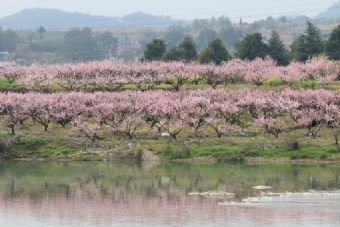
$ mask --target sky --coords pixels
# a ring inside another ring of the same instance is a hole
[[[27,8],[53,8],[73,12],[75,11],[89,14],[109,16],[121,16],[138,11],[158,15],[165,15],[180,19],[208,18],[214,16],[224,15],[228,16],[232,19],[237,20],[242,17],[242,20],[249,21],[270,16],[278,17],[282,15],[294,15],[303,14],[309,16],[313,16],[326,9],[337,1],[335,0],[0,0],[0,17],[10,15]]]

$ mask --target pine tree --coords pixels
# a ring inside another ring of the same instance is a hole
[[[321,33],[319,29],[309,21],[308,21],[306,25],[306,29],[304,33],[300,35],[298,39],[293,43],[291,47],[294,58],[295,59],[299,61],[307,61],[307,60],[319,55],[320,54],[324,51],[324,48],[323,43],[321,37]]]
[[[275,60],[279,65],[287,65],[289,62],[289,55],[288,51],[283,42],[280,38],[279,34],[275,31],[273,31],[269,40],[268,45],[268,52],[269,56]]]
[[[209,43],[208,46],[201,51],[198,57],[199,62],[204,63],[210,63],[221,64],[221,63],[229,60],[230,58],[229,54],[227,49],[223,43],[220,39],[216,38]]]
[[[173,48],[168,49],[164,55],[163,56],[163,60],[166,61],[179,61],[181,60],[181,56],[180,56],[181,54],[178,49],[177,47],[173,47]]]
[[[258,33],[251,33],[253,34],[248,34],[246,37],[239,41],[236,45],[236,56],[242,59],[253,60],[256,58],[260,57],[261,58],[265,58],[268,54],[268,47],[263,41],[262,34]]]
[[[177,50],[180,55],[180,59],[183,61],[187,61],[187,62],[191,61],[195,61],[197,58],[197,54],[196,45],[191,37],[187,37],[178,45]]]
[[[144,60],[149,61],[161,60],[166,50],[166,46],[163,39],[154,39],[151,43],[147,44],[146,48],[144,52]]]
[[[335,28],[332,32],[328,41],[326,45],[326,52],[330,59],[335,60],[340,60],[340,24],[339,26]]]

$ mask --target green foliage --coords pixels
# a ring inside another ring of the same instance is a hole
[[[193,156],[205,156],[212,155],[216,153],[228,153],[241,152],[242,150],[242,148],[238,145],[203,145],[201,146],[192,148],[190,152]]]
[[[9,81],[5,78],[0,76],[0,91],[22,91],[24,88],[18,84],[17,85],[16,81]]]
[[[195,61],[197,58],[197,54],[196,45],[192,39],[191,37],[186,37],[178,46],[177,48],[180,55],[180,58],[181,60],[189,62],[190,61]]]
[[[208,46],[201,51],[198,57],[199,62],[202,63],[209,63],[220,64],[225,61],[228,61],[230,58],[227,48],[225,47],[223,43],[220,39],[216,38],[209,43]]]
[[[206,85],[206,84],[205,80],[201,77],[197,76],[192,76],[188,78],[185,82],[186,85]]]
[[[168,49],[164,55],[163,58],[164,61],[179,61],[180,59],[180,54],[181,54],[177,47],[173,47],[173,48]]]
[[[162,159],[166,159],[170,160],[177,159],[183,159],[190,158],[191,156],[190,151],[189,151],[186,149],[182,151],[178,150],[174,150],[170,145],[167,146],[161,150],[160,154]]]
[[[171,48],[165,52],[165,54],[163,56],[163,60],[168,61],[184,61],[186,62],[195,61],[197,58],[196,44],[194,42],[191,37],[186,37],[178,46]]]
[[[340,60],[340,24],[339,26],[335,28],[332,32],[328,41],[326,45],[326,53],[329,57],[330,59],[335,60]]]
[[[277,86],[281,86],[285,84],[285,81],[284,81],[280,78],[278,76],[274,76],[268,79],[263,82],[263,85],[268,86],[273,86],[273,87]]]
[[[279,65],[288,65],[289,63],[289,53],[283,42],[280,38],[279,34],[275,31],[273,31],[271,35],[271,37],[268,43],[268,52],[269,56],[275,60],[278,64]]]
[[[298,88],[309,89],[316,89],[318,85],[317,81],[313,80],[306,80],[302,81],[299,81],[294,84],[294,87]]]
[[[320,54],[324,51],[324,46],[323,42],[321,38],[321,33],[319,29],[314,25],[310,22],[308,21],[306,25],[306,29],[304,33],[300,35],[298,39],[294,41],[291,47],[293,56],[295,60],[300,61],[307,61],[307,60],[319,55]]]
[[[240,58],[241,59],[253,60],[256,58],[261,57],[259,58],[264,58],[267,56],[268,52],[268,47],[263,41],[263,39],[262,34],[258,33],[251,33],[253,34],[248,34],[246,37],[239,41],[236,45],[236,56]]]
[[[163,39],[154,39],[153,41],[146,45],[146,48],[144,52],[144,60],[148,61],[161,60],[166,51],[166,46]]]

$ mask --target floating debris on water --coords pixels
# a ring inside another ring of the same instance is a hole
[[[206,192],[192,192],[187,194],[190,196],[201,196],[211,198],[215,198],[232,199],[236,197],[237,196],[233,193],[232,193],[221,191],[208,191]]]
[[[261,186],[257,186],[253,187],[253,189],[260,190],[268,190],[273,188],[270,186],[265,186],[259,185]]]
[[[340,191],[319,191],[311,190],[306,192],[295,192],[275,193],[269,192],[271,193],[263,193],[259,196],[251,196],[243,199],[238,202],[236,201],[227,201],[222,203],[218,203],[219,205],[232,206],[265,206],[273,204],[277,206],[288,204],[294,204],[297,206],[308,206],[312,205],[315,206],[316,204],[323,203],[326,201],[332,200],[336,201],[340,199]]]

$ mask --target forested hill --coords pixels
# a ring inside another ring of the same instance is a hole
[[[40,26],[43,26],[49,29],[68,29],[76,27],[78,28],[87,27],[104,27],[127,26],[156,25],[170,25],[176,22],[169,17],[151,15],[140,12],[127,15],[123,17],[113,17],[97,16],[75,12],[69,12],[53,9],[35,8],[37,9],[27,9],[6,17],[0,18],[0,26],[4,28],[19,29],[35,29]]]

